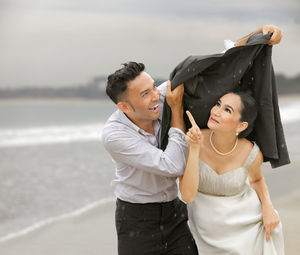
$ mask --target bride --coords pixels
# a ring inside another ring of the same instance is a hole
[[[186,137],[189,147],[185,172],[180,178],[179,186],[182,199],[188,203],[189,223],[200,254],[242,254],[257,255],[284,254],[284,247],[282,229],[279,217],[271,202],[267,186],[261,171],[261,165],[263,161],[263,156],[257,144],[253,143],[245,138],[239,138],[240,134],[251,133],[257,113],[256,101],[248,94],[244,92],[232,92],[222,96],[211,110],[207,125],[208,129],[199,129],[191,114],[187,112],[192,126],[187,133]]]

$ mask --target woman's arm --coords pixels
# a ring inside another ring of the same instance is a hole
[[[275,210],[271,201],[267,185],[261,172],[261,165],[263,162],[263,156],[260,150],[256,158],[249,168],[248,171],[249,178],[250,184],[252,187],[256,192],[262,204],[263,222],[266,232],[266,240],[269,241],[271,235],[274,228],[279,224],[280,220],[278,215]]]
[[[184,201],[188,203],[193,201],[194,200],[196,196],[199,183],[199,156],[200,148],[195,146],[189,146],[189,148],[187,156],[187,162],[185,170],[183,176],[179,176],[179,188],[181,193],[181,197]]]
[[[181,198],[186,202],[192,202],[196,196],[199,183],[199,158],[200,146],[203,140],[203,136],[193,117],[189,111],[187,111],[187,114],[192,125],[192,126],[187,133],[186,140],[189,144],[189,148],[187,156],[187,162],[185,170],[183,176],[179,177],[179,187],[181,194]]]

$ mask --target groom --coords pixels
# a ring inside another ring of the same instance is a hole
[[[103,130],[102,139],[105,147],[110,154],[116,166],[116,179],[112,182],[117,199],[115,216],[118,239],[118,249],[119,255],[163,254],[197,254],[197,249],[187,224],[187,212],[186,205],[177,198],[178,191],[176,181],[177,177],[183,174],[187,147],[183,117],[182,97],[184,89],[182,84],[172,91],[169,81],[157,87],[149,74],[145,72],[144,64],[133,62],[129,62],[109,76],[106,90],[107,94],[118,107],[117,111],[113,113],[106,123]],[[164,151],[160,149],[161,116],[164,100],[166,100],[172,111],[171,127],[168,133],[168,145]],[[254,32],[273,33],[270,44],[280,43],[281,35],[280,29],[272,25],[266,25]],[[238,46],[244,44],[253,33],[234,44]]]

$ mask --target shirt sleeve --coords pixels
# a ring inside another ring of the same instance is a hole
[[[234,42],[230,40],[224,40],[224,44],[225,50],[222,51],[222,53],[224,53],[228,50],[234,47],[235,47]]]
[[[166,89],[167,81],[164,82],[157,87],[160,92],[161,96],[165,97],[166,93]]]
[[[150,144],[144,136],[138,133],[134,134],[129,132],[118,130],[109,133],[108,135],[103,137],[103,142],[105,147],[115,161],[120,164],[121,163],[128,165],[140,170],[163,176],[172,177],[176,177],[182,175],[185,168],[186,158],[186,154],[188,146],[187,142],[185,140],[185,136],[183,132],[176,128],[170,128],[169,133],[169,141],[168,145],[164,151]]]

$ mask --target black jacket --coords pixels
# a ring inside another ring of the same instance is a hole
[[[271,35],[256,34],[249,39],[246,45],[232,48],[225,53],[202,56],[191,56],[180,62],[170,75],[170,79],[172,84],[172,89],[176,88],[179,84],[184,83],[185,89],[183,100],[184,110],[189,110],[200,128],[207,128],[207,122],[210,114],[210,110],[221,96],[233,90],[250,90],[257,103],[258,109],[258,114],[253,131],[246,138],[257,143],[263,153],[264,161],[270,161],[273,168],[281,166],[290,163],[279,111],[277,94],[274,74],[271,57],[272,53],[272,47],[267,44]],[[168,131],[170,127],[171,115],[171,111],[165,100],[162,120],[161,147],[164,150],[168,142]],[[187,129],[191,126],[185,114],[185,122]]]

